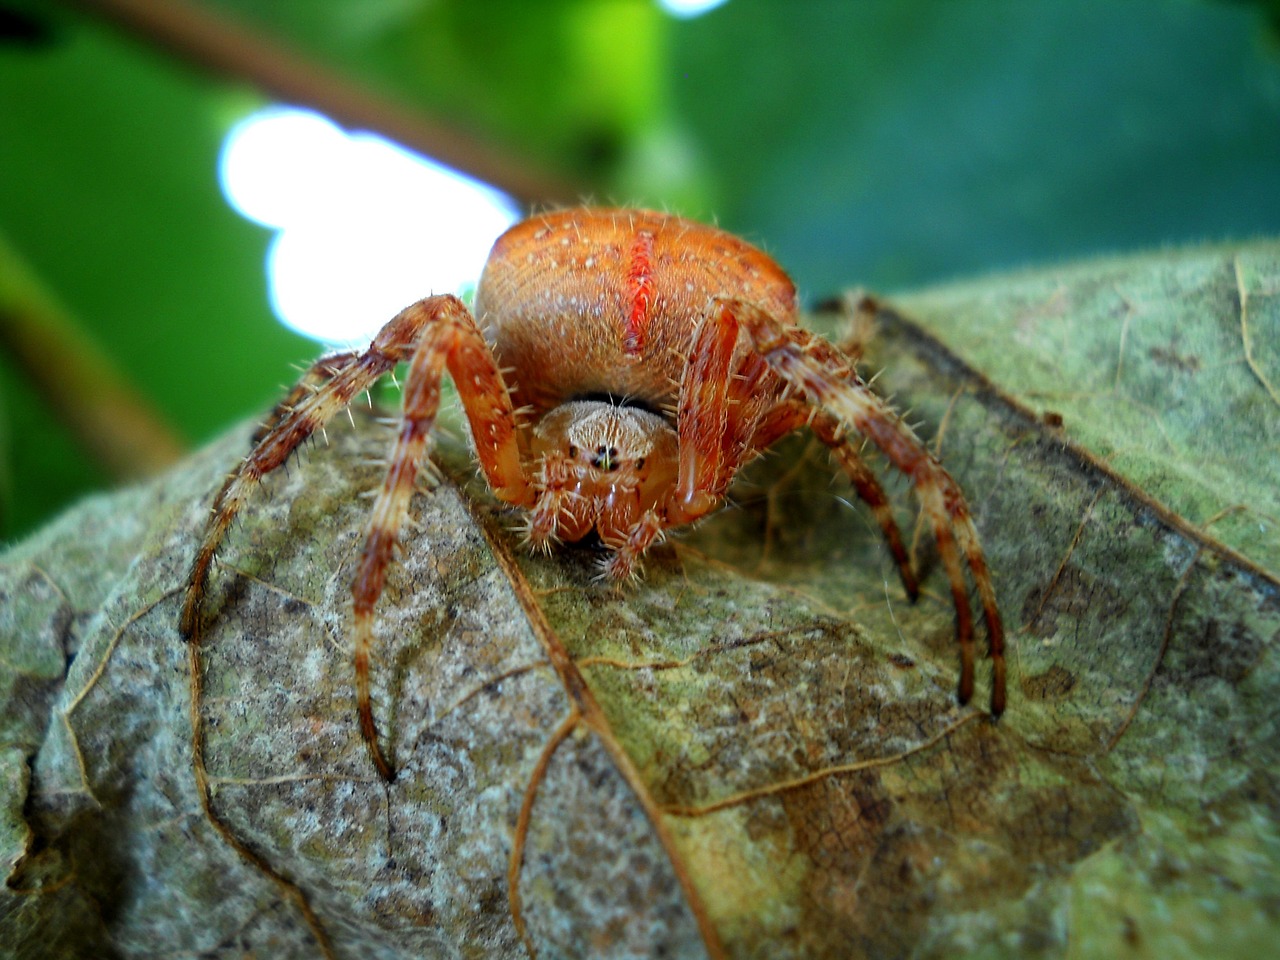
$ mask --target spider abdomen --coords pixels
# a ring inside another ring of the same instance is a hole
[[[638,400],[658,410],[674,405],[694,326],[716,299],[749,301],[787,323],[795,323],[795,288],[785,273],[765,253],[724,231],[665,213],[588,208],[563,211],[533,218],[510,229],[496,242],[477,289],[475,307],[478,322],[501,365],[513,371],[509,380],[516,406],[532,406],[539,414],[575,397],[604,393]]]

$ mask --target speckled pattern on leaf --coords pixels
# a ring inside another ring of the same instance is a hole
[[[511,894],[540,957],[887,958],[1265,955],[1279,933],[1280,593],[1274,463],[1279,459],[1280,256],[1274,243],[1082,264],[926,291],[882,307],[870,364],[887,368],[878,385],[909,407],[969,496],[1011,632],[1009,711],[998,724],[954,703],[955,653],[946,583],[921,536],[925,597],[907,605],[874,526],[816,444],[799,437],[747,472],[730,508],[654,554],[636,590],[596,585],[590,549],[566,549],[546,558],[520,555],[512,519],[483,494],[456,442],[441,446],[446,479],[413,499],[415,521],[379,608],[373,691],[399,777],[388,787],[371,768],[355,722],[349,639],[351,579],[386,433],[365,416],[311,449],[246,510],[212,579],[200,710],[211,811],[260,864],[244,860],[203,809],[193,769],[188,650],[176,633],[179,594],[212,491],[247,443],[241,429],[150,485],[89,501],[0,559],[0,840],[7,882],[0,894],[0,944],[18,957],[317,956],[317,929],[338,957],[525,957]],[[911,498],[890,482],[909,531]],[[509,881],[516,838],[524,853]]]

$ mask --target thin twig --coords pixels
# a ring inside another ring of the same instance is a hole
[[[475,135],[447,126],[343,77],[260,30],[209,9],[180,0],[79,0],[80,4],[138,36],[208,70],[246,81],[270,96],[286,102],[310,106],[346,126],[379,132],[403,145],[504,190],[529,206],[576,203],[588,190],[533,168],[527,160],[503,151]]]
[[[111,477],[122,480],[137,479],[156,473],[180,459],[185,447],[163,416],[131,385],[123,373],[37,277],[31,268],[0,232],[0,351],[10,356],[61,422],[73,433],[82,447]]]

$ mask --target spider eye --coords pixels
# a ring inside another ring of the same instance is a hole
[[[574,444],[569,446],[568,454],[570,458],[576,458],[578,454],[578,449]]]
[[[601,444],[596,450],[596,454],[592,461],[592,466],[606,472],[612,472],[620,467],[618,449]]]
[[[645,464],[645,457],[640,457],[635,463],[635,468],[638,470],[643,469]]]

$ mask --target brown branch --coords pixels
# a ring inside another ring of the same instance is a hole
[[[162,416],[128,381],[124,375],[40,281],[4,235],[0,233],[0,351],[7,353],[85,450],[115,479],[135,479],[151,475],[179,460],[185,446]]]
[[[527,161],[469,133],[428,118],[342,76],[279,41],[225,15],[182,0],[76,0],[82,6],[138,36],[206,70],[248,82],[273,98],[314,108],[347,127],[375,131],[451,167],[498,187],[528,206],[579,203],[584,189],[531,166]]]

